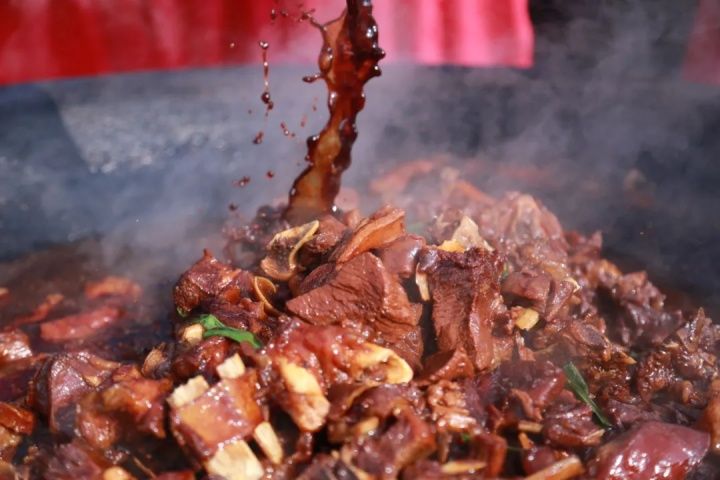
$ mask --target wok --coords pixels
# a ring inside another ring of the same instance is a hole
[[[259,206],[282,198],[303,165],[305,137],[318,130],[326,118],[323,86],[302,84],[300,77],[312,70],[311,66],[272,68],[270,85],[277,107],[266,117],[259,96],[262,90],[262,73],[254,67],[110,76],[0,88],[0,286],[41,273],[46,283],[77,268],[122,273],[165,287],[208,246],[219,253],[222,243],[220,231],[231,203],[248,219]],[[521,189],[538,196],[570,228],[604,233],[606,255],[628,269],[647,269],[658,283],[704,306],[717,313],[720,302],[720,223],[717,219],[720,141],[720,94],[713,88],[685,83],[673,76],[660,82],[654,77],[608,73],[567,76],[548,65],[527,72],[394,66],[367,86],[368,103],[359,120],[359,138],[345,184],[358,190],[369,211],[375,199],[363,194],[367,180],[401,162],[442,155],[468,178],[490,193]],[[259,129],[265,132],[264,143],[255,146],[252,141]],[[251,181],[242,188],[232,182],[247,175]],[[283,135],[281,121],[296,137]]]

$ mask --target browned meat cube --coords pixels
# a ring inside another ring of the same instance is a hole
[[[203,257],[181,276],[174,288],[174,297],[175,305],[184,312],[190,312],[207,300],[218,295],[223,289],[227,287],[240,275],[244,273],[240,270],[234,270],[230,266],[219,261],[206,250]]]
[[[421,459],[433,452],[436,447],[434,430],[410,409],[406,409],[401,412],[392,426],[380,436],[367,439],[359,444],[353,460],[354,465],[376,478],[389,479],[397,478],[404,467]]]
[[[144,378],[138,373],[130,378],[123,379],[112,385],[102,392],[102,400],[105,408],[109,411],[126,413],[131,418],[139,431],[150,433],[159,438],[165,438],[166,434],[164,426],[165,400],[172,387],[172,382],[168,379],[155,380]]]
[[[178,402],[177,392],[184,387],[177,388],[170,400],[171,410],[171,427],[178,442],[187,448],[202,461],[210,460],[220,447],[235,440],[241,440],[251,436],[255,428],[263,419],[262,412],[255,399],[257,376],[252,370],[236,379],[224,379],[187,402]]]
[[[364,384],[370,386],[380,383],[397,384],[410,382],[414,374],[408,363],[392,350],[364,340],[362,336],[338,326],[313,326],[293,319],[266,349],[266,354],[272,360],[270,365],[281,381],[272,384],[271,388],[277,402],[286,410],[301,429],[307,431],[317,431],[322,427],[329,411],[329,402],[325,396],[332,387],[341,384]]]
[[[118,367],[117,363],[108,361],[84,351],[71,353],[61,354],[52,357],[47,360],[36,374],[31,383],[28,395],[28,403],[35,409],[47,417],[50,428],[52,432],[72,433],[74,425],[75,405],[85,394],[96,389],[109,379],[114,369]]]
[[[501,271],[501,261],[496,254],[479,248],[475,248],[462,252],[450,252],[437,249],[426,248],[421,254],[418,270],[421,274],[427,275],[427,282],[433,303],[432,318],[436,333],[438,346],[441,351],[451,351],[462,345],[479,371],[490,369],[494,363],[494,345],[492,330],[496,320],[506,312],[499,288],[499,278]]]
[[[75,433],[89,444],[89,445],[98,450],[106,450],[112,447],[120,437],[122,432],[121,424],[119,419],[107,412],[103,406],[102,399],[98,392],[90,392],[83,397],[77,404],[75,419]]]
[[[415,235],[404,235],[380,249],[378,254],[385,268],[392,274],[398,275],[400,278],[405,279],[411,278],[415,273],[418,255],[426,243],[425,238]]]
[[[702,461],[710,446],[709,434],[678,425],[652,421],[638,426],[599,448],[596,457],[589,465],[590,478],[600,478],[610,480],[637,480],[684,479],[691,470]]]
[[[212,337],[202,340],[194,345],[182,344],[171,364],[171,370],[176,381],[184,381],[196,375],[202,375],[208,378],[212,378],[215,374],[216,368],[226,359],[229,349],[229,341],[223,337]]]
[[[80,441],[74,440],[73,442],[57,446],[55,449],[53,457],[47,462],[47,467],[43,473],[42,478],[48,480],[59,480],[102,479],[104,471],[111,466],[109,461],[103,457],[100,452],[93,451]]]
[[[354,257],[342,266],[333,277],[323,285],[287,302],[286,306],[289,311],[310,323],[317,325],[341,324],[358,328],[367,327],[374,333],[372,340],[393,349],[413,366],[419,366],[423,346],[418,325],[421,309],[419,305],[410,303],[406,293],[396,277],[388,272],[377,257],[371,253],[367,252]]]
[[[357,478],[348,465],[338,458],[330,455],[321,454],[314,456],[312,463],[296,478],[299,480],[335,480],[346,479],[348,480]]]

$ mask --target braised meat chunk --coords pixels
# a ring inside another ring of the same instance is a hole
[[[496,322],[507,312],[500,293],[499,280],[502,269],[502,262],[497,254],[478,248],[462,252],[450,252],[434,248],[426,248],[421,254],[418,266],[418,273],[427,276],[427,283],[433,304],[432,317],[439,350],[444,351],[452,350],[460,346],[464,347],[478,371],[484,371],[496,365],[493,331]]]
[[[369,252],[360,254],[338,267],[332,277],[323,285],[288,301],[285,305],[289,311],[304,320],[315,325],[341,324],[359,332],[367,328],[372,339],[381,345],[385,345],[394,350],[414,366],[419,365],[423,350],[423,346],[418,325],[421,307],[410,302],[406,292],[397,279],[386,270],[379,258]]]
[[[600,447],[596,456],[589,464],[590,473],[596,478],[613,479],[683,479],[701,461],[709,447],[709,435],[686,427],[656,422],[647,422],[629,431],[618,438]]]

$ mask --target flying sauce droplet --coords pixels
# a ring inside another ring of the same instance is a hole
[[[235,181],[234,184],[235,185],[242,188],[243,187],[244,187],[250,182],[251,178],[248,176],[244,176],[238,180]]]
[[[267,116],[274,106],[274,103],[271,97],[269,79],[269,68],[268,55],[269,43],[266,41],[260,41],[259,44],[262,53],[263,79],[264,87],[260,99],[266,106],[266,110],[265,115]]]

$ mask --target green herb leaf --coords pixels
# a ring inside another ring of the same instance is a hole
[[[205,314],[198,317],[196,322],[202,325],[204,329],[208,330],[218,328],[222,328],[226,327],[217,317],[211,314]]]
[[[177,307],[176,310],[177,314],[181,317],[183,318],[187,317],[188,313],[186,311],[179,307]]]
[[[607,428],[613,427],[612,425],[602,412],[599,407],[591,397],[589,392],[589,388],[581,373],[573,363],[570,362],[565,365],[563,369],[566,375],[569,389],[574,393],[577,398],[587,404],[592,410],[601,425]]]
[[[215,328],[206,330],[203,335],[203,338],[214,336],[222,336],[233,340],[239,343],[246,342],[250,344],[255,348],[261,348],[262,344],[251,332],[228,327],[224,327],[220,328]]]
[[[461,439],[463,443],[469,443],[471,439],[470,435],[467,433],[462,433],[461,435]]]
[[[206,314],[198,317],[197,321],[204,329],[203,338],[207,338],[213,336],[222,336],[240,343],[245,342],[249,343],[255,348],[261,348],[262,344],[251,332],[226,326],[215,316],[211,314]]]

